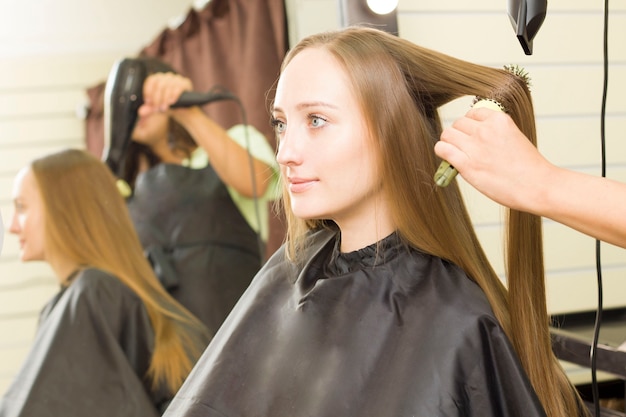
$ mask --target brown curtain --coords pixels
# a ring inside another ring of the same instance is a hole
[[[209,104],[204,107],[206,113],[225,128],[245,121],[264,133],[271,145],[275,147],[274,137],[269,122],[269,103],[273,98],[274,88],[279,72],[280,64],[288,47],[285,6],[283,0],[211,0],[201,11],[191,9],[182,24],[175,29],[164,29],[153,42],[140,51],[137,55],[156,56],[172,66],[175,70],[191,79],[196,91],[207,91],[216,86],[221,86],[234,93],[241,101],[245,110],[247,120],[243,120],[239,106],[230,100]],[[86,90],[90,103],[86,124],[86,145],[88,150],[98,156],[102,155],[104,139],[103,118],[104,81]],[[281,219],[271,215],[270,224],[270,235],[267,246],[267,255],[271,254],[282,242],[284,235],[284,227]]]

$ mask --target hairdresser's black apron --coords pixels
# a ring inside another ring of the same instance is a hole
[[[130,213],[143,246],[160,280],[172,295],[203,322],[213,334],[215,333],[250,282],[261,265],[257,236],[236,207],[223,183],[211,166],[201,169],[192,169],[178,165],[162,163],[139,175],[137,179],[133,196],[127,201]]]
[[[337,235],[325,230],[312,236],[304,254],[306,261],[300,268],[286,260],[284,251],[280,248],[258,274],[220,329],[165,412],[168,417],[544,417],[545,413],[507,337],[497,321],[483,292],[462,270],[440,259],[404,247],[394,235],[375,245],[347,254],[337,252]]]

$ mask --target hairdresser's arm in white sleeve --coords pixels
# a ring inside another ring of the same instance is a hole
[[[210,157],[211,165],[224,183],[233,188],[242,195],[248,197],[253,197],[253,186],[250,173],[250,163],[247,150],[229,137],[227,131],[203,113],[198,106],[193,108],[172,110],[173,115],[179,123],[184,126],[194,139],[198,145],[202,147]],[[265,163],[253,157],[253,170],[255,177],[257,196],[264,195],[272,180],[274,171]]]
[[[177,101],[181,94],[186,91],[193,91],[193,85],[189,79],[178,74],[168,73],[157,73],[145,78],[143,89],[144,103],[138,111],[141,116],[160,111],[169,111],[171,116],[187,130],[197,144],[204,149],[210,158],[212,166],[222,181],[242,195],[250,198],[254,197],[254,186],[252,181],[249,158],[247,150],[232,140],[224,129],[210,118],[198,107],[169,109],[169,106]],[[268,165],[253,157],[253,170],[257,195],[263,195],[272,181],[273,171]]]
[[[576,172],[557,167],[546,160],[519,130],[509,116],[487,109],[475,109],[469,111],[466,116],[455,121],[451,127],[445,129],[435,147],[436,154],[449,162],[456,168],[466,181],[488,197],[503,205],[552,219],[598,239],[626,248],[626,184],[604,178]]]

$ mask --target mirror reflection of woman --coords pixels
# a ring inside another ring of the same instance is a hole
[[[15,181],[13,197],[15,211],[9,230],[19,239],[21,261],[43,261],[49,264],[59,283],[59,291],[43,308],[34,342],[25,362],[0,403],[0,417],[55,415],[67,417],[102,416],[159,416],[184,380],[209,339],[209,334],[202,324],[167,293],[159,283],[146,259],[113,176],[107,167],[94,156],[79,150],[68,150],[39,158],[20,171]]]

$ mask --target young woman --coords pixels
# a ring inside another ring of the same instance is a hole
[[[14,189],[15,212],[9,231],[19,237],[22,261],[45,261],[52,267],[60,286],[59,291],[42,311],[36,337],[28,357],[0,404],[0,417],[30,416],[159,416],[187,375],[210,338],[204,326],[162,288],[144,256],[124,202],[117,189],[113,175],[101,161],[84,151],[67,150],[37,159],[18,174]]]
[[[432,151],[442,129],[437,108],[455,98],[470,95],[498,100],[529,138],[535,136],[531,98],[525,80],[507,71],[475,65],[424,48],[375,29],[351,28],[306,38],[293,48],[284,61],[272,111],[279,144],[277,159],[281,167],[288,224],[288,240],[258,274],[214,339],[169,407],[166,416],[449,416],[541,416],[560,417],[584,414],[582,404],[551,351],[544,290],[539,219],[511,211],[508,247],[508,292],[494,272],[480,246],[457,186],[436,187],[432,178],[440,162]]]
[[[130,214],[143,246],[160,280],[171,294],[194,314],[213,332],[217,330],[263,263],[264,255],[263,247],[268,235],[268,202],[276,196],[277,166],[274,152],[264,136],[251,126],[237,125],[225,130],[205,114],[200,107],[170,108],[183,92],[194,90],[189,79],[173,72],[169,66],[152,58],[143,58],[149,74],[143,85],[144,104],[138,109],[137,120],[131,135],[132,142],[124,159],[125,165],[122,177],[129,186],[128,203]]]

